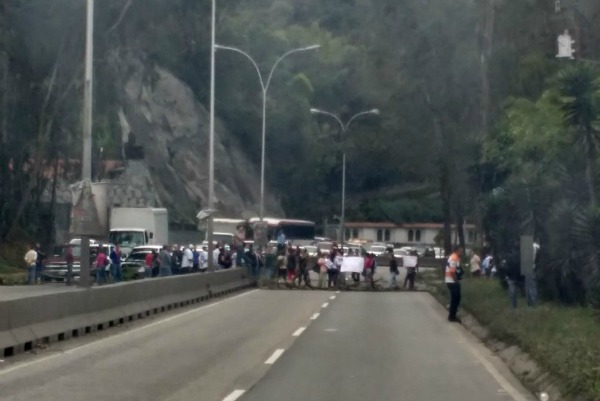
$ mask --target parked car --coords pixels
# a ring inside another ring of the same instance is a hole
[[[331,252],[334,246],[334,244],[333,242],[325,241],[320,241],[322,242],[318,242],[316,245],[319,251],[325,255],[329,255]]]
[[[121,264],[124,276],[127,269],[127,276],[139,278],[143,277],[145,273],[139,272],[140,268],[145,267],[145,259],[148,254],[154,252],[158,252],[162,249],[162,245],[145,245],[143,246],[135,247],[130,253],[126,260]],[[174,275],[180,272],[173,272]]]
[[[312,245],[309,245],[301,247],[306,250],[310,258],[311,257],[316,257],[318,252],[318,250],[317,246]]]
[[[385,245],[377,245],[373,244],[368,248],[367,252],[371,253],[377,257],[383,255],[387,250],[387,246]]]

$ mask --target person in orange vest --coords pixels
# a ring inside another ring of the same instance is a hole
[[[460,280],[462,279],[463,271],[460,265],[462,254],[463,256],[463,248],[460,246],[455,246],[454,251],[448,259],[445,270],[445,281],[450,293],[450,303],[448,321],[453,322],[460,322],[460,320],[457,316],[457,312],[461,301],[461,291]]]

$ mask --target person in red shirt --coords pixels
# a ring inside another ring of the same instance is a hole
[[[146,255],[145,260],[145,277],[147,278],[151,278],[152,276],[152,271],[154,260],[154,252],[151,252]]]
[[[100,285],[106,282],[105,270],[108,263],[108,260],[106,255],[101,244],[100,244],[98,248],[98,253],[96,257],[96,285]]]

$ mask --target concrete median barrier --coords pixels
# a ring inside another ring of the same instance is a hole
[[[252,286],[254,282],[246,276],[246,271],[242,269],[143,280],[78,290],[18,298],[0,302],[0,351],[5,357],[31,349],[40,343],[51,343],[82,335],[164,311],[188,305],[226,294]]]

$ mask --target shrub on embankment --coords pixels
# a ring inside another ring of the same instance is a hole
[[[0,245],[0,285],[11,285],[24,284],[26,281],[26,272],[23,263],[23,259],[24,255],[27,250],[27,243],[4,243]]]

